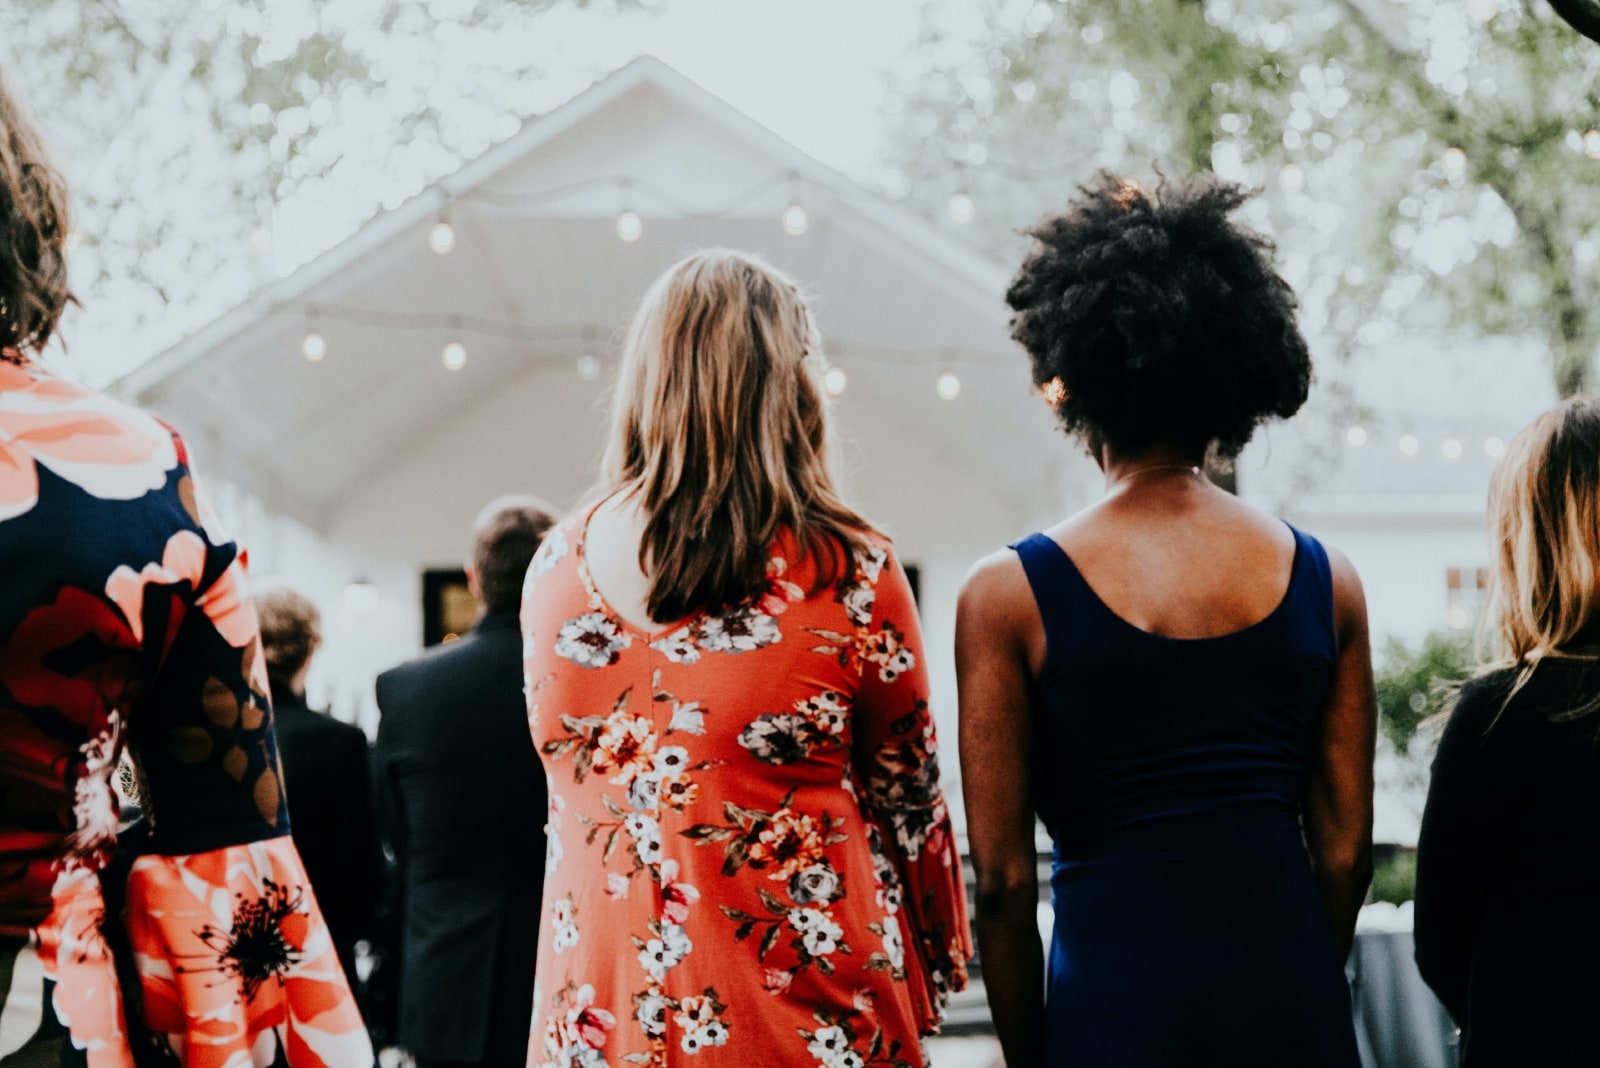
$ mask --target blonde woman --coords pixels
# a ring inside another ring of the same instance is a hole
[[[529,1065],[924,1066],[919,1037],[937,1029],[946,995],[964,984],[969,947],[960,868],[939,778],[921,635],[908,581],[887,540],[841,500],[829,470],[818,335],[796,285],[759,260],[736,252],[709,251],[692,255],[667,271],[647,293],[627,340],[599,501],[552,531],[530,567],[522,610],[529,719],[550,780],[549,848]]]
[[[1488,626],[1504,657],[1463,688],[1439,744],[1419,843],[1415,914],[1416,954],[1422,973],[1462,1028],[1462,1065],[1472,1067],[1600,1064],[1600,1037],[1593,1016],[1600,999],[1600,624],[1600,401],[1577,397],[1542,415],[1514,439],[1492,478],[1488,524],[1495,549]]]

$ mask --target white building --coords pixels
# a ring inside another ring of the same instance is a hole
[[[310,680],[311,698],[372,729],[371,677],[422,648],[424,570],[461,566],[470,522],[484,502],[508,492],[535,493],[564,508],[577,504],[595,478],[605,422],[605,396],[618,336],[649,280],[688,251],[714,245],[755,251],[793,274],[813,296],[830,358],[847,379],[835,408],[849,497],[894,536],[904,562],[917,569],[937,712],[953,739],[954,687],[951,649],[955,595],[972,561],[1087,500],[1093,467],[1073,454],[1028,382],[1025,360],[1006,339],[1005,268],[827,169],[652,58],[638,60],[521,131],[418,198],[372,219],[358,233],[119,383],[121,393],[182,427],[230,517],[249,548],[257,581],[284,579],[311,594],[325,609],[325,650]],[[448,222],[454,243],[441,255],[429,240],[439,223]],[[460,342],[465,362],[453,371],[441,359],[447,342]]]

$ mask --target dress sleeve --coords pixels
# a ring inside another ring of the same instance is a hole
[[[907,977],[920,1012],[923,1033],[937,1032],[951,993],[966,987],[968,961],[973,954],[959,853],[940,781],[937,738],[928,702],[929,688],[917,610],[906,575],[891,552],[865,571],[876,582],[871,613],[862,642],[862,677],[854,714],[853,764],[879,870],[891,911],[898,907],[908,947],[906,955]]]
[[[1418,843],[1414,912],[1415,955],[1421,974],[1460,1026],[1464,1022],[1478,923],[1478,900],[1484,824],[1475,811],[1485,727],[1504,695],[1480,683],[1466,688],[1446,724],[1436,753]]]
[[[188,458],[179,439],[180,468],[170,483],[176,527],[161,563],[114,576],[108,592],[161,648],[146,691],[130,712],[128,730],[147,801],[151,844],[132,864],[126,887],[126,921],[146,1024],[177,1048],[190,1068],[252,1063],[276,1042],[293,1068],[344,1068],[375,1063],[369,1040],[289,830],[255,610],[247,585],[244,553],[223,535],[188,469]]]

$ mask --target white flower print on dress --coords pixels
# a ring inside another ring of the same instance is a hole
[[[561,560],[567,555],[569,544],[564,526],[557,526],[547,533],[531,561],[530,566],[526,574],[523,589],[524,597],[530,591],[535,581],[547,573]]]
[[[700,651],[695,645],[693,628],[686,625],[651,643],[650,648],[660,653],[674,664],[694,664],[700,659]]]
[[[845,1032],[837,1026],[830,1026],[818,1030],[808,1045],[808,1050],[818,1062],[833,1068],[839,1055],[848,1051],[849,1039]]]
[[[903,967],[904,961],[904,951],[902,938],[898,924],[891,921],[885,921],[882,942],[885,953],[893,969],[897,970]]]
[[[668,735],[679,730],[694,735],[705,735],[704,721],[705,711],[700,707],[699,702],[675,702],[667,731]]]
[[[774,617],[751,608],[737,608],[721,616],[710,616],[700,621],[697,627],[697,643],[701,649],[710,652],[731,652],[736,653],[754,651],[781,641],[781,632]]]
[[[843,605],[850,620],[855,626],[865,626],[870,623],[876,596],[876,587],[863,583],[846,587],[841,592],[839,599]]]
[[[667,1000],[659,990],[652,988],[639,999],[635,1014],[646,1036],[659,1039],[665,1035],[667,1025],[668,1011]]]
[[[639,954],[639,963],[657,984],[664,980],[667,971],[676,966],[692,951],[693,946],[682,927],[674,924],[665,924],[660,927],[660,936],[645,940]]]
[[[73,830],[67,839],[67,856],[62,859],[62,870],[75,871],[115,845],[118,826],[118,803],[114,795],[112,775],[118,756],[121,727],[120,714],[113,712],[108,716],[106,729],[79,746],[81,762],[74,784]]]
[[[551,944],[557,955],[578,944],[580,936],[579,929],[575,921],[577,909],[571,894],[555,901],[551,904],[551,914],[553,935]]]
[[[564,621],[559,631],[555,648],[557,654],[583,667],[592,668],[606,667],[616,663],[622,651],[631,645],[632,637],[603,612],[595,611]]]

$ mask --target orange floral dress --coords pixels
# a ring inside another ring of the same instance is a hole
[[[220,530],[196,485],[182,440],[159,421],[53,376],[13,350],[0,351],[0,647],[0,1063],[47,1068],[133,1068],[137,1031],[140,1063],[170,1063],[192,1068],[364,1068],[374,1063],[371,1046],[289,834],[255,611],[247,590],[244,554]],[[125,747],[142,769],[150,839],[116,893],[126,907],[110,916],[101,884],[116,848],[120,814],[112,780]],[[142,1004],[141,1027],[130,1028],[125,1008]]]
[[[815,561],[801,561],[792,535],[773,547],[765,595],[735,608],[643,634],[617,617],[594,586],[583,556],[588,513],[551,531],[529,569],[522,614],[530,724],[550,782],[547,866],[529,1068],[598,1068],[624,1065],[906,1067],[926,1064],[920,1038],[937,1030],[949,992],[963,988],[971,951],[959,860],[943,795],[916,610],[906,577],[886,544],[853,561],[837,583],[812,596]]]

